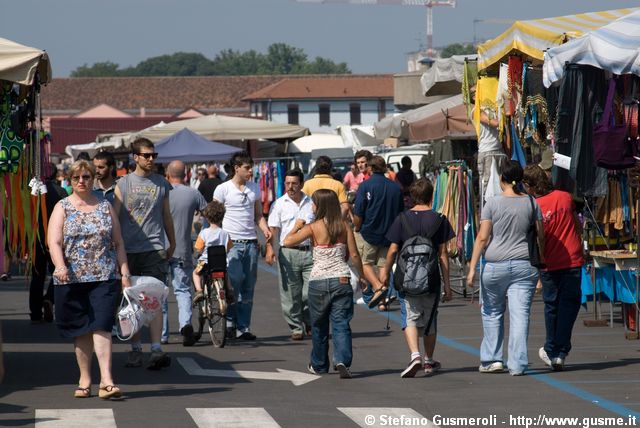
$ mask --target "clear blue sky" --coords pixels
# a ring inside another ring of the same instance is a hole
[[[223,49],[264,51],[271,43],[282,42],[304,49],[310,58],[320,56],[347,63],[354,73],[389,73],[406,71],[406,53],[417,50],[424,44],[426,21],[424,8],[415,6],[363,6],[344,4],[321,5],[297,3],[292,0],[9,0],[3,3],[4,16],[0,36],[30,46],[47,50],[50,54],[55,77],[65,77],[78,66],[101,61],[113,61],[125,67],[150,57],[182,51],[199,52],[210,58]],[[615,0],[458,0],[456,8],[434,7],[434,46],[443,46],[456,42],[471,42],[474,36],[473,19],[530,19],[585,12],[640,6],[640,1]],[[494,37],[506,29],[508,24],[478,23],[476,27],[477,38],[484,39]]]

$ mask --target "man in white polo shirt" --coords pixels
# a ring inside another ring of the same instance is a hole
[[[272,236],[266,247],[266,262],[271,265],[275,262],[276,257],[272,243],[277,232],[279,232],[279,247],[278,262],[280,274],[280,296],[283,315],[291,330],[291,340],[302,340],[306,331],[311,331],[310,318],[308,304],[308,282],[313,262],[311,242],[308,240],[295,247],[285,247],[283,243],[286,236],[293,228],[297,219],[301,218],[308,222],[313,218],[312,203],[311,198],[301,191],[304,179],[303,173],[298,168],[286,172],[284,182],[286,193],[275,201],[271,209],[268,222]]]
[[[253,168],[253,160],[246,151],[235,153],[230,160],[233,175],[231,179],[217,186],[213,195],[214,199],[224,204],[226,211],[222,227],[229,235],[234,244],[228,255],[228,265],[227,272],[229,280],[234,289],[235,303],[229,306],[227,314],[227,334],[231,337],[236,337],[243,340],[255,340],[256,336],[250,330],[254,290],[257,278],[257,263],[259,251],[256,226],[261,230],[267,241],[271,239],[271,233],[262,214],[261,197],[259,186],[252,181]]]

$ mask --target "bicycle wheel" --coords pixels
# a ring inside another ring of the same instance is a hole
[[[197,342],[201,338],[207,319],[205,308],[204,300],[199,301],[196,306],[197,311],[198,323],[198,327],[194,334]]]
[[[466,287],[466,279],[468,268],[458,256],[449,259],[449,276],[451,289],[453,293],[466,297],[470,294],[475,294],[479,292],[479,288],[477,287],[470,289]]]
[[[213,284],[210,285],[210,294],[207,302],[209,305],[209,311],[208,324],[209,332],[212,342],[215,347],[222,348],[225,346],[226,340],[226,319],[225,315],[226,309],[226,302],[221,305],[220,290],[223,290],[221,279],[215,278]]]

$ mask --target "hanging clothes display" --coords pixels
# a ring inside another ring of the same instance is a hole
[[[608,191],[604,197],[597,198],[595,204],[596,208],[595,213],[596,221],[602,225],[602,233],[607,237],[613,236],[618,237],[631,237],[636,214],[634,203],[629,201],[635,201],[638,196],[635,189],[629,185],[629,179],[627,171],[623,172],[615,172],[608,175]]]
[[[465,260],[470,260],[477,228],[477,214],[476,209],[477,203],[473,187],[473,174],[463,161],[444,162],[435,179],[434,201],[433,209],[447,217],[456,235],[446,246],[451,257],[462,255]]]
[[[268,214],[272,203],[285,193],[284,180],[286,172],[288,169],[288,159],[279,159],[277,160],[261,160],[254,165],[253,174],[254,181],[259,185],[261,193],[261,202],[264,215]]]
[[[467,111],[467,117],[471,117],[472,101],[471,92],[471,88],[477,84],[478,76],[477,61],[470,61],[465,59],[463,68],[462,87],[461,92],[463,97],[463,101],[466,107]]]

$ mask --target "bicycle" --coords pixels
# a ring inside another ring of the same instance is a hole
[[[471,289],[466,286],[466,280],[469,267],[467,261],[462,259],[462,255],[458,255],[449,258],[449,272],[450,284],[452,292],[458,295],[465,297],[469,295],[474,295],[479,293],[479,287],[475,287]]]
[[[227,298],[225,289],[226,273],[226,250],[224,246],[212,246],[207,248],[208,261],[201,274],[203,278],[203,299],[197,303],[199,324],[196,337],[201,338],[206,323],[214,347],[223,348],[226,342],[226,326]]]

